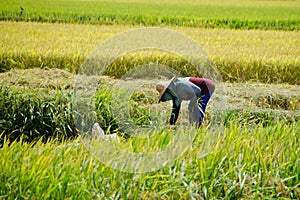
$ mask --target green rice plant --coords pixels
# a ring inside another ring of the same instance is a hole
[[[83,60],[80,56],[74,55],[76,56],[64,55],[66,56],[56,55],[42,55],[26,53],[27,54],[18,53],[14,53],[16,54],[2,54],[0,58],[0,73],[3,72],[9,71],[11,69],[25,69],[36,68],[47,69],[51,68],[66,69],[72,72],[77,72]]]
[[[278,60],[274,62],[270,62],[262,60],[257,60],[252,62],[244,61],[224,61],[224,60],[216,63],[225,81],[236,82],[244,82],[249,80],[262,82],[269,83],[282,83],[299,84],[300,81],[299,76],[300,63],[297,61],[290,61],[286,63],[282,62],[283,61]]]
[[[24,21],[31,22],[70,23],[110,25],[116,24],[123,25],[133,25],[156,26],[167,25],[212,28],[250,29],[293,30],[299,30],[299,1],[277,1],[273,3],[246,1],[239,1],[231,0],[222,2],[218,1],[211,1],[209,2],[201,0],[184,2],[169,0],[163,3],[159,1],[104,1],[100,0],[96,1],[80,1],[76,0],[68,1],[61,1],[57,0],[49,2],[42,1],[36,2],[27,0],[22,2],[22,6],[18,1],[1,1],[0,6],[1,10],[0,15],[0,20]]]
[[[90,154],[82,144],[77,140],[65,142],[58,144],[54,139],[44,143],[38,140],[33,147],[31,143],[12,142],[9,146],[6,140],[0,152],[0,195],[4,198],[76,198],[84,199],[97,198],[146,199],[160,198],[159,199],[217,198],[235,199],[240,198],[250,199],[261,198],[287,198],[296,199],[299,195],[299,144],[297,135],[300,130],[300,123],[288,124],[280,123],[269,127],[258,126],[254,128],[249,128],[235,124],[221,130],[222,134],[206,156],[198,157],[203,144],[203,137],[210,133],[204,129],[200,130],[192,145],[188,147],[187,151],[170,165],[152,172],[137,174],[119,171],[106,166]],[[143,143],[136,141],[130,144],[140,152]],[[126,142],[119,145],[126,146]],[[172,134],[168,135],[172,138]]]
[[[205,29],[198,29],[177,27],[172,29],[179,31],[193,39],[205,49],[220,72],[224,81],[236,82],[253,81],[258,81],[266,83],[282,83],[299,84],[299,51],[298,44],[299,32],[247,30]],[[27,68],[43,68],[47,69],[56,68],[61,68],[73,72],[77,72],[85,58],[102,42],[113,35],[130,29],[130,26],[91,26],[85,25],[83,30],[81,25],[24,23],[0,22],[1,27],[0,31],[3,36],[0,41],[4,45],[0,49],[0,71],[4,72],[14,68],[26,69]],[[126,54],[118,58],[107,68],[105,73],[111,76],[120,77],[126,72],[142,64],[149,64],[150,62],[167,65],[177,70],[183,75],[198,76],[192,66],[185,60],[179,56],[166,52],[145,52],[139,51]]]
[[[114,170],[100,162],[97,156],[92,156],[78,136],[70,140],[57,137],[44,141],[43,137],[29,142],[25,135],[20,135],[18,140],[14,141],[6,137],[2,137],[2,147],[0,153],[0,197],[7,198],[74,198],[74,194],[78,198],[114,198],[133,199],[157,198],[164,199],[177,198],[182,199],[197,198],[296,198],[300,195],[298,170],[299,160],[299,149],[298,134],[300,130],[299,117],[299,112],[282,112],[266,110],[231,110],[222,116],[227,120],[225,126],[217,127],[213,122],[207,127],[200,127],[193,141],[179,157],[168,165],[162,168],[152,172],[137,174]],[[29,117],[28,110],[40,110],[40,104],[49,105],[49,109],[56,109],[61,108],[57,113],[67,112],[60,105],[69,99],[48,83],[39,85],[56,91],[47,93],[54,95],[45,102],[36,105],[34,97],[42,96],[42,90],[35,88],[37,83],[32,80],[25,84],[22,77],[12,71],[7,73],[8,77],[14,77],[21,81],[1,88],[1,97],[6,100],[1,102],[2,113],[7,112],[9,107],[16,113],[20,101],[27,104],[20,112]],[[179,127],[170,128],[166,126],[160,129],[153,129],[143,137],[138,137],[134,135],[126,140],[121,140],[116,145],[123,150],[137,153],[163,151],[168,149],[174,135],[184,134]],[[102,104],[97,111],[99,118],[114,120],[112,101],[117,93],[112,91],[112,87],[118,80],[106,77],[102,77],[99,82],[100,88],[95,98],[100,100],[95,105]],[[156,102],[157,96],[150,94],[146,86],[143,90],[133,92],[129,100],[137,106],[136,112],[137,116],[151,105]],[[42,73],[60,74],[63,81],[67,79],[68,73],[59,73],[54,70],[36,70],[42,78]],[[211,136],[216,137],[215,143],[205,142]],[[35,77],[32,70],[27,70],[25,74],[30,77]],[[106,147],[99,141],[95,141],[100,149]],[[62,118],[56,117],[60,122],[71,124]],[[32,112],[36,119],[40,116],[38,112]],[[38,122],[39,128],[47,129]],[[22,87],[25,94],[19,92]],[[21,101],[30,97],[30,101]],[[206,120],[212,120],[208,114]],[[140,122],[148,122],[146,118]],[[28,89],[35,95],[30,95]],[[2,80],[6,80],[2,73]],[[14,126],[16,121],[11,121]],[[30,127],[23,124],[22,127]],[[1,119],[1,128],[3,124]]]
[[[41,137],[46,141],[49,137],[68,138],[76,136],[76,128],[73,121],[74,116],[73,105],[71,103],[71,92],[74,88],[73,81],[74,75],[65,71],[56,69],[47,70],[35,69],[30,70],[15,70],[1,74],[1,83],[3,86],[1,89],[1,104],[0,109],[2,114],[0,123],[2,137],[9,137],[12,141],[23,136],[23,141],[31,141]],[[107,77],[99,77],[99,86],[94,102],[99,124],[105,130],[107,134],[116,133],[129,137],[130,128],[127,124],[133,124],[138,127],[142,127],[153,126],[155,122],[159,125],[165,125],[169,115],[171,106],[168,104],[157,104],[158,93],[155,89],[155,82],[148,82],[136,89],[126,96],[122,97],[120,91],[113,87],[122,84],[122,80],[114,79]],[[282,86],[272,86],[264,85],[265,90],[261,90],[262,86],[248,84],[248,86],[237,86],[232,89],[233,83],[227,89],[236,91],[239,103],[244,98],[248,99],[249,103],[246,102],[239,107],[234,106],[236,102],[228,102],[229,109],[219,113],[215,110],[207,110],[204,124],[209,126],[222,125],[230,126],[230,124],[237,122],[246,126],[252,127],[260,124],[264,126],[274,125],[280,122],[289,124],[300,121],[298,109],[299,104],[297,93],[292,91],[297,90],[297,86],[286,88],[284,95],[280,94]],[[245,87],[253,87],[258,89],[249,94],[245,94]],[[246,107],[251,103],[255,105],[252,107]],[[85,78],[86,84],[90,84]],[[181,122],[179,118],[179,125]]]
[[[11,141],[23,139],[21,141],[28,142],[35,141],[41,138],[45,141],[49,140],[49,138],[56,138],[60,140],[75,137],[77,133],[74,123],[73,118],[72,110],[68,94],[65,94],[61,91],[57,90],[55,96],[43,96],[43,94],[23,93],[19,90],[13,90],[4,86],[0,86],[0,97],[1,95],[0,103],[1,117],[0,121],[1,143],[2,144],[4,139]]]
[[[150,124],[152,119],[151,118],[151,111],[149,107],[153,102],[150,97],[146,97],[145,94],[136,92],[129,97],[128,102],[122,102],[122,93],[116,89],[112,89],[112,86],[104,85],[102,81],[102,86],[98,88],[97,92],[95,95],[95,107],[97,111],[97,117],[100,126],[104,129],[107,134],[114,133],[123,134],[124,137],[129,137],[128,133],[119,126],[127,123],[132,123],[138,126],[145,126]],[[128,117],[125,113],[126,119],[119,117],[121,110],[125,105],[125,112],[128,111]],[[120,105],[120,109],[115,108],[116,104]]]
[[[131,52],[127,54],[121,56],[115,60],[109,65],[104,73],[106,75],[115,77],[120,78],[129,71],[144,65],[153,65],[157,64],[170,67],[175,70],[183,76],[187,76],[192,74],[194,76],[201,76],[200,72],[190,63],[184,58],[179,55],[157,50],[140,50],[142,51]],[[155,79],[155,75],[159,77],[159,73],[163,73],[159,67],[157,67],[157,73],[151,70],[151,74]],[[138,69],[143,77],[146,73],[143,74],[143,72],[141,68]],[[147,70],[146,68],[143,70]]]
[[[253,60],[244,62],[232,60],[225,60],[217,60],[214,63],[221,74],[224,81],[237,82],[254,81],[258,81],[266,83],[283,83],[298,84],[300,75],[300,63],[297,61],[291,62],[273,61]],[[138,55],[133,54],[129,55],[125,55],[119,58],[109,65],[104,73],[106,75],[118,78],[122,77],[126,72],[141,65],[151,63],[157,63],[172,67],[174,69],[184,76],[201,76],[201,74],[189,63],[181,57],[167,54],[155,55]],[[51,57],[35,56],[31,57],[27,55],[15,56],[1,55],[0,72],[5,72],[11,69],[28,69],[36,67],[45,69],[54,68],[65,69],[71,72],[77,72],[84,59],[78,59],[78,57],[57,57],[55,56]]]
[[[131,102],[130,107],[130,117],[132,117],[135,124],[138,125],[149,125],[151,121],[150,113],[150,109],[149,108],[145,108],[141,106],[137,103],[135,102]]]
[[[117,129],[119,128],[117,122],[116,123],[116,118],[112,112],[111,106],[111,102],[114,101],[114,91],[111,91],[113,90],[107,88],[103,88],[96,93],[98,93],[95,98],[95,107],[97,111],[97,117],[99,121],[99,125],[108,133],[114,133],[119,130]]]

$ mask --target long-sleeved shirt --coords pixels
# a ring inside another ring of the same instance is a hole
[[[173,103],[172,112],[170,119],[170,124],[175,124],[178,118],[179,113],[181,105],[182,100],[189,100],[194,103],[196,104],[197,103],[197,99],[201,96],[201,89],[196,85],[189,81],[189,78],[177,78],[172,81],[168,87],[168,88],[162,98],[162,101],[165,101],[172,100]]]

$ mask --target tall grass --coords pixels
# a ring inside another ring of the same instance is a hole
[[[110,25],[117,24],[153,26],[168,25],[211,28],[251,29],[291,30],[299,30],[299,11],[300,7],[299,2],[289,1],[280,1],[274,4],[260,3],[254,3],[247,1],[235,1],[231,0],[226,2],[213,1],[209,2],[205,1],[193,1],[187,2],[173,1],[169,0],[163,3],[158,1],[153,2],[139,1],[79,1],[75,0],[69,1],[40,1],[36,2],[30,1],[22,1],[21,3],[16,1],[1,1],[0,5],[1,11],[0,16],[0,20],[47,22],[55,23],[59,22],[68,23],[93,24]]]
[[[282,61],[278,60],[274,61],[262,60],[253,60],[247,61],[237,60],[226,60],[217,58],[214,63],[219,71],[224,81],[237,82],[256,81],[266,83],[279,83],[300,84],[300,61]],[[76,74],[84,60],[83,56],[73,55],[63,55],[65,56],[55,55],[51,56],[35,55],[30,56],[27,54],[20,55],[10,54],[11,55],[5,54],[0,55],[0,72],[5,72],[11,69],[21,69],[42,68],[46,69],[53,68],[65,69]],[[173,68],[179,72],[184,76],[202,76],[191,64],[179,56],[165,54],[148,56],[144,54],[143,56],[139,55],[125,55],[114,61],[106,70],[103,75],[108,75],[114,77],[119,78],[129,70],[146,63],[159,63]]]
[[[300,75],[300,67],[298,42],[299,32],[258,31],[211,30],[187,28],[178,28],[177,30],[189,36],[202,46],[211,56],[212,60],[216,65],[225,81],[238,82],[249,81],[247,80],[269,83],[284,83],[298,84]],[[26,69],[35,67],[42,68],[57,68],[66,69],[73,72],[76,72],[88,54],[102,42],[113,35],[129,29],[129,27],[113,26],[98,27],[94,26],[67,25],[53,24],[16,23],[2,22],[0,31],[3,36],[0,40],[3,45],[0,49],[0,72],[9,71],[12,68]],[[146,64],[150,62],[160,63],[180,69],[180,72],[185,75],[194,76],[198,75],[189,70],[189,64],[179,56],[175,56],[171,54],[140,54],[138,51],[136,55],[127,54],[115,61],[106,73],[112,76],[120,77],[123,72],[142,64]]]
[[[47,70],[34,69],[36,70],[17,70],[1,74],[0,101],[0,108],[1,112],[0,121],[1,142],[3,142],[5,136],[7,140],[13,141],[22,137],[22,141],[29,142],[42,138],[45,142],[50,138],[56,138],[61,140],[76,137],[78,133],[74,120],[75,114],[73,109],[74,103],[72,96],[74,88],[74,75],[57,69]],[[108,133],[117,133],[128,138],[128,123],[133,124],[138,127],[149,126],[153,122],[157,120],[158,125],[164,124],[166,119],[170,116],[164,116],[163,122],[158,121],[161,119],[156,114],[157,110],[165,110],[167,115],[169,108],[168,104],[156,105],[158,94],[154,89],[155,83],[150,82],[126,97],[119,96],[124,95],[115,88],[118,85],[123,83],[119,80],[106,77],[100,77],[99,82],[99,87],[95,96],[94,102],[98,121],[101,127]],[[275,88],[267,93],[258,91],[259,95],[255,93],[243,94],[244,89],[237,87],[235,90],[240,99],[237,101],[244,101],[243,97],[248,99],[249,103],[245,102],[240,108],[235,105],[236,101],[228,102],[228,112],[222,113],[218,113],[215,109],[212,114],[208,109],[204,124],[219,124],[230,126],[233,121],[250,127],[258,125],[268,126],[272,126],[278,123],[291,124],[300,121],[299,105],[300,107],[300,100],[297,92],[291,92],[298,87],[289,88],[290,95],[286,92],[285,96],[280,95],[281,92]],[[123,108],[123,104],[128,107]],[[249,107],[252,102],[253,106]]]
[[[15,71],[8,72],[6,77],[1,74],[1,79],[6,87],[1,87],[1,111],[0,128],[6,128],[11,125],[20,131],[23,126],[23,133],[1,129],[2,146],[0,152],[0,197],[9,199],[72,198],[87,199],[94,198],[107,199],[111,198],[134,199],[156,198],[165,199],[186,199],[193,198],[200,199],[223,198],[292,198],[296,199],[299,195],[299,147],[298,134],[300,130],[299,112],[282,112],[255,110],[231,110],[223,116],[225,126],[218,127],[208,109],[206,118],[208,126],[198,130],[193,142],[181,156],[167,166],[152,172],[136,174],[112,169],[99,161],[97,157],[92,156],[79,137],[73,135],[72,141],[66,134],[62,138],[64,128],[75,128],[72,122],[72,110],[70,106],[68,93],[62,90],[70,91],[74,87],[65,81],[73,74],[67,73],[59,73],[55,70],[37,70],[20,70],[21,76]],[[120,141],[118,148],[132,152],[166,150],[173,136],[180,133],[178,129],[165,129],[153,129],[153,140],[147,140],[133,136],[124,141]],[[111,107],[114,99],[109,95],[112,91],[109,85],[113,85],[115,80],[103,76],[101,87],[95,101],[99,121],[107,131],[115,124],[114,131],[119,132]],[[145,96],[145,90],[134,92],[130,97],[131,104],[131,116],[140,127],[149,122],[147,105],[156,102],[158,96],[152,95]],[[204,143],[206,136],[219,135],[216,141],[208,146]],[[33,74],[38,73],[45,80],[42,84]],[[268,101],[269,105],[281,105],[279,101]],[[105,147],[99,140],[97,145],[100,149]],[[33,77],[25,83],[23,77]],[[17,141],[12,138],[17,133],[19,134]],[[53,74],[47,78],[42,73]]]
[[[223,134],[207,156],[203,158],[198,158],[202,146],[201,137],[205,134],[205,130],[200,130],[193,144],[182,157],[178,158],[171,166],[165,167],[153,172],[138,174],[116,171],[102,164],[88,152],[81,144],[77,145],[77,140],[70,143],[63,143],[58,147],[54,139],[44,144],[39,140],[35,145],[17,142],[9,144],[5,141],[0,153],[0,196],[8,199],[23,198],[27,199],[38,198],[73,198],[88,199],[95,198],[108,199],[112,198],[133,199],[158,198],[163,199],[184,199],[195,198],[200,199],[223,198],[233,199],[240,198],[289,198],[296,199],[300,195],[299,186],[299,144],[297,134],[300,130],[299,122],[288,125],[280,124],[267,127],[258,126],[254,128],[248,128],[233,124],[224,130]]]
[[[61,140],[69,138],[73,138],[77,136],[77,131],[74,123],[72,110],[70,102],[70,95],[58,90],[54,96],[49,96],[38,93],[27,93],[21,90],[11,89],[4,86],[0,86],[0,110],[1,114],[0,121],[0,130],[1,134],[0,141],[1,146],[4,140],[17,141],[21,139],[25,142],[31,142],[41,138],[46,141],[50,138],[54,138]]]
[[[300,128],[299,99],[291,96],[264,95],[251,98],[256,106],[268,109],[242,110],[232,109],[215,119],[208,109],[205,121],[206,127],[200,128],[196,137],[187,150],[170,165],[152,172],[136,174],[114,170],[93,157],[80,141],[73,119],[74,115],[69,92],[73,88],[68,75],[50,69],[48,75],[37,78],[41,71],[32,75],[29,71],[24,71],[26,78],[19,76],[12,71],[6,74],[1,74],[0,99],[0,198],[15,199],[62,199],[67,198],[90,199],[145,199],[149,198],[170,199],[215,199],[299,198],[299,136]],[[177,0],[162,4],[159,0],[149,1],[28,1],[24,0],[21,6],[19,1],[0,1],[0,20],[48,22],[59,22],[110,25],[104,26],[22,23],[1,22],[0,73],[15,68],[23,69],[34,68],[59,68],[77,72],[80,65],[93,48],[105,39],[115,34],[131,28],[127,25],[146,26],[176,25],[182,28],[175,29],[186,33],[207,49],[225,80],[234,82],[252,80],[270,83],[285,83],[299,84],[299,32],[267,31],[234,31],[226,29],[217,30],[186,28],[192,27],[246,29],[299,30],[299,1],[282,2],[243,1],[240,5],[235,0],[205,2],[200,0],[184,3]],[[185,75],[196,75],[187,62],[178,56],[162,54],[149,56],[129,54],[119,58],[107,68],[105,73],[110,76],[121,77],[123,73],[146,62],[162,63],[178,70]],[[114,99],[111,88],[106,87],[99,89],[95,103],[99,122],[106,132],[123,134],[111,109]],[[165,129],[153,131],[155,143],[151,144],[146,140],[133,137],[119,143],[119,147],[136,152],[166,149],[173,134],[178,134],[177,129]],[[157,96],[136,92],[131,95],[129,100],[131,120],[138,126],[148,125],[151,121],[151,106],[157,100]],[[204,149],[204,138],[212,133],[220,135],[210,149]],[[219,130],[215,125],[220,123],[224,126]],[[112,26],[120,23],[126,26]],[[58,80],[52,76],[60,76]]]

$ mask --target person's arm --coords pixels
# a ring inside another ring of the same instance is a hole
[[[170,119],[170,124],[173,125],[175,124],[178,118],[179,113],[180,109],[180,106],[181,104],[177,98],[173,98],[173,104],[172,111]]]

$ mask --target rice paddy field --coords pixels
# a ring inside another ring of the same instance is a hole
[[[281,199],[300,199],[300,49],[300,1],[218,0],[208,1],[204,0],[186,1],[168,0],[162,1],[124,0],[74,0],[58,1],[2,0],[0,4],[0,190],[0,199]],[[194,76],[198,75],[182,57],[159,51],[131,52],[120,56],[110,64],[102,75],[96,78],[99,84],[93,104],[98,122],[107,133],[117,133],[120,139],[112,142],[86,139],[76,125],[77,112],[74,108],[74,89],[79,81],[83,88],[92,85],[92,79],[80,75],[80,67],[97,46],[118,34],[138,28],[162,28],[182,33],[204,48],[223,79],[217,83],[217,90],[209,104],[203,126],[198,129],[185,126],[186,109],[183,105],[177,126],[168,126],[164,120],[169,118],[171,103],[157,104],[158,94],[155,89],[155,79],[143,83],[143,90],[135,89],[126,101],[129,106],[129,117],[135,126],[122,130],[123,125],[115,114],[115,109],[122,109],[122,104],[113,95],[119,95],[114,85],[126,87],[121,77],[128,72],[144,64],[153,63],[169,66],[185,76]],[[138,162],[130,162],[130,155],[150,152],[172,152],[176,156],[158,167],[160,160],[149,160],[142,165]],[[164,117],[159,126],[145,133],[148,137],[140,137],[137,133],[144,127],[153,126],[153,111],[162,111]],[[116,161],[128,161],[119,168]],[[139,136],[127,137],[126,132]],[[185,145],[178,150],[177,143]]]

